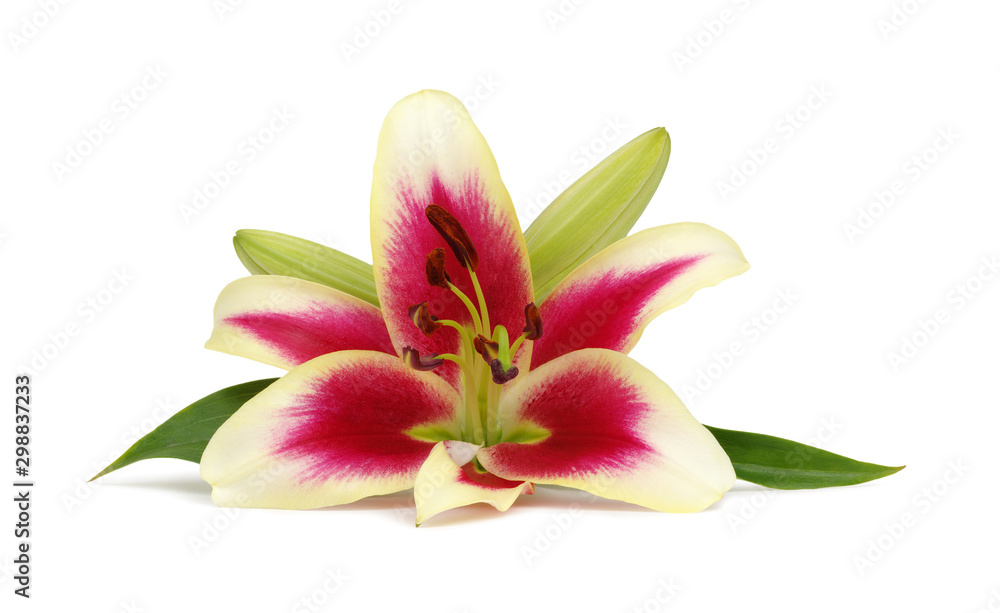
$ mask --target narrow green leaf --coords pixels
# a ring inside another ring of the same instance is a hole
[[[193,403],[176,414],[135,443],[119,458],[91,479],[91,481],[137,461],[154,458],[175,458],[198,463],[209,440],[220,426],[241,406],[277,379],[271,378],[236,385],[213,393]]]
[[[664,128],[656,128],[637,137],[607,157],[558,196],[534,221],[525,232],[535,290],[536,302],[540,303],[565,276],[599,251],[626,236],[641,215],[658,186],[668,162],[670,151],[670,137]]]
[[[332,248],[304,239],[276,232],[260,230],[238,230],[234,239],[234,246],[240,260],[251,274],[267,274],[288,276],[323,284],[379,306],[374,280],[372,265]]]
[[[891,475],[901,470],[905,466],[891,467],[862,462],[789,440],[762,434],[728,430],[706,426],[730,457],[738,478],[754,483],[777,489],[811,489],[858,484]]]

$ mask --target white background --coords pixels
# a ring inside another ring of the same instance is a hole
[[[466,2],[244,3],[221,15],[213,2],[70,2],[46,19],[42,1],[4,2],[0,154],[3,370],[11,406],[16,372],[34,369],[32,600],[12,596],[13,491],[3,493],[0,580],[6,610],[151,611],[303,611],[303,597],[330,611],[405,610],[426,611],[586,610],[975,611],[1000,605],[996,471],[999,276],[981,263],[1000,255],[996,186],[1000,62],[996,3],[890,0],[807,3],[790,0],[691,2]],[[909,466],[894,477],[852,488],[774,493],[740,482],[718,505],[695,515],[665,515],[565,491],[543,491],[502,515],[488,508],[457,510],[415,530],[409,493],[315,512],[242,511],[231,517],[213,506],[195,465],[166,459],[137,464],[87,487],[85,481],[148,429],[196,398],[230,384],[280,374],[270,367],[205,350],[215,295],[229,281],[246,274],[231,249],[231,235],[238,228],[262,228],[304,236],[368,260],[368,198],[377,136],[384,114],[399,98],[423,88],[445,89],[465,99],[494,152],[525,228],[547,200],[606,154],[651,127],[666,126],[674,148],[663,182],[637,229],[682,220],[708,222],[736,238],[753,266],[748,273],[702,293],[650,325],[633,355],[672,385],[706,424],[794,437],[861,460]],[[199,214],[185,220],[180,211],[232,160],[242,169]],[[238,148],[284,108],[295,117],[251,162]],[[5,479],[13,476],[13,407],[0,436]],[[111,129],[95,147],[78,144],[107,117]],[[872,202],[896,182],[900,192],[888,209]],[[750,177],[733,192],[722,187],[742,165]],[[894,364],[907,339],[920,345]],[[143,98],[125,113],[121,96]],[[32,367],[36,350],[51,357]]]

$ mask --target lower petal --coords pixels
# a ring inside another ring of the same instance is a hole
[[[299,366],[242,406],[211,438],[201,460],[201,476],[213,486],[213,501],[222,506],[306,509],[341,504],[368,497],[412,488],[416,475],[435,443],[410,433],[434,431],[456,438],[455,418],[462,402],[452,387],[434,374],[408,369],[399,358],[376,352],[343,351],[324,355]]]
[[[564,355],[527,374],[502,396],[499,410],[503,428],[503,442],[478,451],[479,462],[490,472],[505,479],[578,488],[606,498],[621,500],[657,510],[673,512],[700,511],[718,500],[734,483],[735,475],[731,462],[714,437],[691,415],[671,389],[648,370],[623,354],[605,349],[586,349]]]
[[[509,481],[490,474],[477,471],[472,460],[480,446],[453,440],[437,443],[418,473],[414,485],[414,494],[417,510],[416,522],[418,526],[431,517],[446,510],[481,502],[489,504],[500,511],[507,511],[528,483]]]

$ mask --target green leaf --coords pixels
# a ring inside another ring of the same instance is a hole
[[[332,248],[304,239],[276,232],[260,230],[238,230],[234,238],[234,246],[240,260],[251,274],[267,274],[287,276],[323,284],[379,306],[374,280],[372,265]]]
[[[141,460],[156,458],[175,458],[198,463],[209,440],[220,426],[241,406],[277,379],[271,378],[236,385],[213,393],[193,403],[176,414],[135,443],[120,457],[91,479],[92,481],[118,469]]]
[[[558,196],[534,221],[525,232],[537,303],[541,302],[564,277],[592,256],[627,235],[641,215],[658,186],[668,162],[670,151],[670,137],[664,128],[656,128],[637,137],[607,157]]]
[[[905,466],[891,467],[862,462],[789,440],[762,434],[728,430],[706,426],[730,457],[738,478],[775,489],[811,489],[858,484],[891,475],[901,470]]]

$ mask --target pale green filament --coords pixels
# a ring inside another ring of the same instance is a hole
[[[516,354],[523,341],[527,339],[528,333],[526,332],[521,335],[521,336],[517,338],[511,346],[510,351],[511,356],[517,355]]]
[[[470,314],[473,321],[474,327],[477,334],[484,334],[484,323],[480,318],[479,314],[476,309],[471,300],[467,295],[454,285],[449,282],[448,285],[452,292],[464,303]],[[485,326],[488,326],[488,320],[485,320]],[[480,297],[480,301],[482,304],[482,300]]]
[[[481,311],[482,325],[482,330],[478,332],[487,335],[491,329],[489,315],[482,288],[475,273],[470,267],[469,272],[477,297]]]
[[[463,325],[453,320],[437,319],[436,323],[453,328],[453,329],[457,330],[461,337],[463,342],[471,345],[471,340],[467,328]]]

